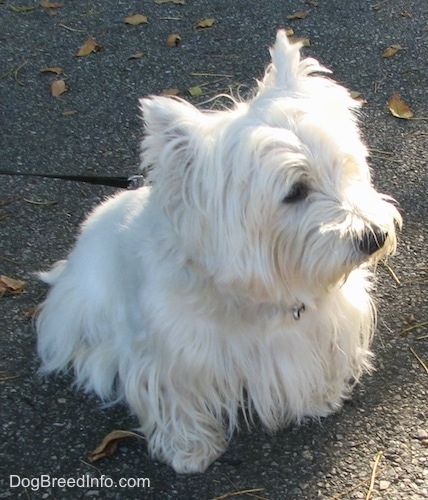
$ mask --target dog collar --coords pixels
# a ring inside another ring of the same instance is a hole
[[[293,307],[292,312],[293,317],[297,322],[300,318],[302,313],[305,311],[305,306],[302,302],[300,306],[296,305]]]

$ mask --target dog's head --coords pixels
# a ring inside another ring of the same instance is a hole
[[[146,125],[146,135],[143,141],[143,167],[151,167],[152,194],[169,218],[176,232],[177,242],[188,259],[220,285],[232,287],[253,297],[276,299],[291,291],[292,296],[310,289],[315,292],[338,282],[363,263],[394,252],[396,245],[395,224],[401,225],[401,218],[391,199],[377,192],[372,185],[367,160],[367,151],[361,139],[356,118],[358,103],[351,98],[347,90],[326,77],[314,73],[329,72],[313,59],[300,60],[300,45],[290,43],[281,30],[271,51],[272,59],[253,99],[248,102],[236,102],[231,110],[202,112],[183,100],[158,97],[143,99],[141,104]]]

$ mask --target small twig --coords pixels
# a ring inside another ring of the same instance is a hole
[[[395,152],[387,151],[380,150],[376,148],[369,148],[369,150],[370,156],[372,152],[378,153],[380,154],[393,156]]]
[[[25,61],[20,65],[13,71],[13,75],[16,82],[21,86],[26,86],[24,85],[26,84],[19,80],[18,75],[19,71],[27,64],[27,61]]]
[[[16,201],[22,200],[21,199],[21,197],[16,197],[9,200],[0,200],[0,207],[3,207],[8,205]]]
[[[390,273],[394,279],[397,283],[399,285],[401,285],[401,283],[396,274],[392,268],[392,267],[387,264],[385,260],[381,260],[382,263]]]
[[[413,349],[412,347],[409,347],[409,349],[421,365],[424,369],[427,374],[428,374],[428,366],[426,364],[418,355]]]
[[[411,117],[407,119],[410,120],[418,120],[427,121],[428,119],[428,117]]]
[[[374,92],[377,93],[379,91],[381,87],[384,83],[387,77],[386,74],[385,76],[380,79],[380,80],[375,83],[374,88]]]
[[[239,495],[251,495],[249,494],[260,492],[266,490],[263,488],[258,488],[254,489],[250,489],[227,493],[223,495],[210,499],[213,500],[222,500],[233,497]]]
[[[332,497],[330,500],[338,500],[343,497],[356,490],[360,488],[366,484],[370,482],[371,478],[366,478],[366,479],[360,482],[346,490]],[[377,471],[376,476],[380,475]]]
[[[0,260],[4,260],[5,261],[16,265],[20,265],[20,262],[14,260],[4,256],[0,255]]]
[[[366,500],[369,500],[373,491],[374,487],[374,483],[376,478],[376,472],[378,464],[380,460],[383,455],[383,451],[381,451],[377,453],[373,467],[372,473],[371,475],[369,488],[366,496]]]
[[[28,199],[24,198],[23,200],[27,203],[35,205],[46,206],[50,206],[54,205],[58,203],[58,201],[54,200],[39,201],[35,200]]]
[[[5,73],[1,75],[0,76],[0,81],[8,76],[13,75],[15,80],[16,80],[19,85],[24,86],[25,84],[19,81],[17,77],[18,77],[18,73],[27,63],[27,61],[24,61],[24,62],[15,68],[13,68],[9,70]]]
[[[382,160],[390,162],[401,163],[401,160],[388,157],[387,157],[376,155],[371,154],[370,157],[370,158],[375,159]]]
[[[59,26],[65,28],[67,30],[74,32],[84,32],[85,30],[80,29],[76,29],[69,27],[64,24],[59,24]]]
[[[366,441],[361,441],[354,443],[348,447],[353,448],[354,448],[358,446],[360,446],[366,443]]]
[[[382,0],[376,4],[374,4],[370,7],[375,10],[378,10],[382,4],[386,3],[390,0]]]
[[[418,323],[410,326],[398,332],[398,335],[401,336],[417,328],[424,326],[428,324],[428,321],[423,321],[425,322]]]
[[[206,76],[213,77],[232,78],[234,77],[234,75],[220,74],[212,73],[208,73],[200,72],[202,73],[197,72],[194,72],[190,73],[190,76],[199,76],[208,77]]]
[[[2,382],[15,379],[20,377],[20,375],[13,375],[15,376],[10,376],[0,377],[0,382]]]

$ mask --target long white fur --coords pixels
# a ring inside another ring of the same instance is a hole
[[[391,200],[373,189],[366,160],[367,153],[357,127],[354,102],[343,87],[312,72],[327,71],[312,59],[300,61],[299,46],[292,46],[281,31],[271,52],[272,60],[254,98],[227,111],[203,113],[182,100],[157,97],[141,100],[146,129],[142,150],[142,168],[150,167],[150,186],[119,194],[95,209],[83,225],[79,239],[70,256],[41,277],[52,286],[37,321],[39,352],[45,373],[74,368],[76,383],[107,401],[124,399],[137,416],[152,456],[172,465],[177,472],[203,472],[224,450],[238,423],[238,408],[242,408],[249,423],[255,414],[270,431],[295,419],[324,416],[338,409],[362,374],[371,368],[370,342],[376,317],[370,294],[371,274],[365,262],[370,258],[357,245],[373,226],[389,234],[385,243],[372,260],[394,252],[396,243],[394,223],[402,222]],[[306,200],[288,204],[282,201],[296,182],[305,182],[310,190]],[[293,306],[304,303],[306,308],[298,321],[293,316]]]

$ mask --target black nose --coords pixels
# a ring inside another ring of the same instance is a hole
[[[359,242],[359,247],[362,252],[368,255],[373,254],[384,246],[388,233],[385,232],[379,229],[375,229],[371,228],[373,229],[367,230]]]

